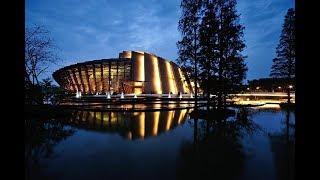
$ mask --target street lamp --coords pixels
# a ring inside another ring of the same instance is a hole
[[[294,87],[291,85],[289,85],[289,88],[292,89]]]
[[[256,90],[259,90],[260,89],[259,85],[257,88],[256,86]]]

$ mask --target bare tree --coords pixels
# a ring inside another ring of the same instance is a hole
[[[56,47],[51,37],[50,38],[50,33],[44,26],[34,25],[30,27],[26,27],[25,32],[25,78],[27,83],[31,83],[32,85],[39,84],[39,76],[43,74],[49,67],[50,64],[56,64],[59,59],[55,53]]]

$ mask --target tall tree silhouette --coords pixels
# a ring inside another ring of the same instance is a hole
[[[242,83],[243,79],[245,79],[247,68],[244,62],[245,58],[241,53],[244,50],[245,46],[243,38],[243,33],[244,27],[239,22],[240,15],[236,12],[236,0],[206,0],[204,4],[204,15],[201,25],[201,47],[203,54],[202,62],[201,64],[207,73],[211,71],[208,81],[217,80],[218,107],[221,107],[226,104],[226,98],[227,94],[237,89]]]
[[[201,21],[201,12],[200,10],[202,6],[202,0],[182,0],[180,6],[182,10],[182,14],[180,18],[178,28],[181,33],[182,37],[181,41],[178,41],[177,43],[179,58],[178,56],[178,61],[189,73],[194,80],[195,86],[195,102],[197,106],[198,90],[198,63],[200,55],[199,34],[199,29]]]
[[[271,71],[270,76],[275,77],[282,78],[286,78],[287,80],[287,100],[289,104],[290,102],[290,91],[289,82],[296,77],[295,76],[295,12],[293,8],[289,8],[285,17],[284,23],[282,27],[282,31],[280,37],[279,43],[276,49],[276,58],[273,59],[273,64],[271,68]]]
[[[216,78],[214,74],[217,70],[217,66],[214,64],[217,60],[217,55],[216,51],[218,46],[217,45],[218,21],[215,12],[215,7],[213,3],[209,1],[205,1],[203,4],[203,16],[202,21],[200,25],[200,33],[201,59],[199,64],[200,66],[200,73],[201,87],[205,89],[209,101],[210,97],[210,93],[215,93],[213,87],[216,82]]]
[[[245,77],[246,70],[247,70],[246,66],[244,62],[245,57],[240,53],[244,50],[245,46],[243,39],[243,33],[244,27],[239,23],[239,19],[240,15],[236,12],[236,0],[216,0],[216,11],[219,24],[218,39],[218,51],[217,49],[218,57],[218,79],[219,85],[218,102],[219,108],[222,104],[222,98],[224,101],[224,106],[226,101],[226,95],[232,91],[234,87],[242,83],[242,81]]]
[[[243,32],[244,28],[239,22],[239,15],[236,10],[236,0],[182,0],[181,6],[182,10],[182,15],[179,24],[179,29],[182,34],[182,40],[177,43],[179,51],[179,55],[178,62],[191,71],[196,83],[198,82],[198,75],[200,75],[202,87],[205,87],[208,97],[214,88],[210,87],[212,83],[215,83],[216,89],[218,96],[218,107],[221,107],[226,104],[226,98],[227,94],[233,91],[242,84],[242,82],[246,75],[247,68],[244,62],[245,58],[241,53],[244,50],[245,46],[243,39]],[[195,89],[197,91],[197,85]]]

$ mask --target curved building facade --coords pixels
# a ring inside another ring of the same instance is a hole
[[[135,51],[124,51],[119,54],[119,58],[104,59],[89,61],[68,66],[65,67],[58,70],[53,73],[53,77],[61,87],[71,92],[81,92],[84,94],[91,94],[111,92],[118,92],[141,94],[166,94],[170,93],[177,94],[178,92],[185,93],[193,93],[193,88],[187,74],[176,64],[163,58],[150,53]]]

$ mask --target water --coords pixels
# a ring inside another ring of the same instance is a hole
[[[211,116],[207,118],[201,116],[196,121],[191,114],[193,110],[189,109],[166,111],[158,111],[120,112],[84,111],[74,110],[62,117],[30,118],[26,119],[26,175],[32,179],[125,179],[182,179],[199,178],[224,179],[293,179],[294,169],[294,123],[295,119],[294,112],[284,111],[277,109],[236,109],[236,115],[224,118],[220,121]]]

